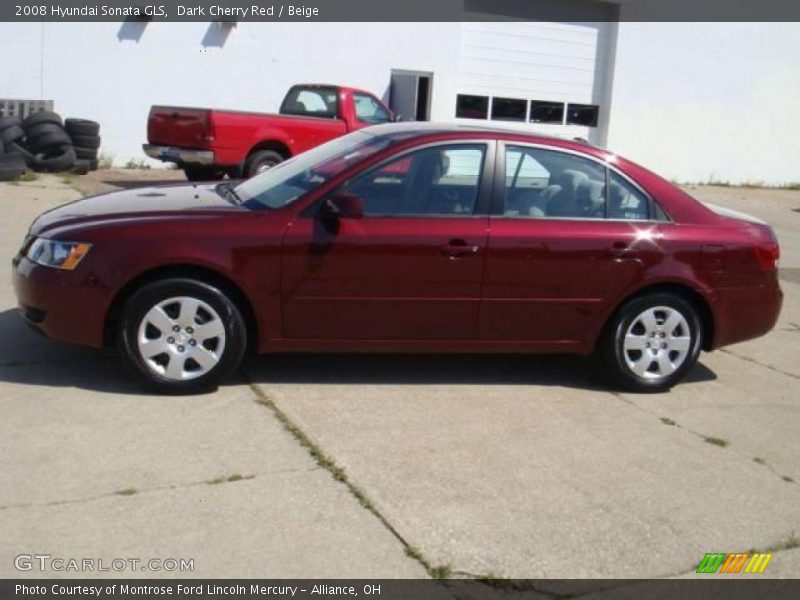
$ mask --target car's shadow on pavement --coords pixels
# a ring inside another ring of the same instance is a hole
[[[362,385],[395,384],[428,385],[523,385],[556,386],[599,391],[616,391],[602,383],[595,372],[592,361],[587,357],[559,355],[485,354],[431,354],[281,354],[252,357],[245,361],[243,372],[238,374],[228,383],[243,383],[248,379],[259,384],[339,384]],[[29,328],[15,310],[0,311],[0,339],[7,341],[0,349],[0,384],[8,383],[35,386],[68,387],[119,394],[147,394],[145,388],[129,373],[116,353],[72,346],[49,340]],[[716,375],[702,364],[698,364],[688,376],[685,382],[696,382],[716,379]]]
[[[404,354],[285,354],[249,358],[244,367],[249,378],[258,384],[339,384],[362,385],[402,384],[409,385],[519,385],[552,386],[610,392],[619,391],[604,382],[591,357],[560,355],[492,354]],[[716,374],[699,362],[684,381],[688,383],[715,380]]]

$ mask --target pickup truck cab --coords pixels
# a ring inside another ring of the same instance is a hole
[[[155,105],[151,107],[148,120],[148,143],[143,145],[144,152],[152,158],[177,164],[191,181],[222,179],[227,174],[232,178],[251,177],[297,154],[362,127],[394,121],[396,116],[383,102],[368,91],[341,86],[317,84],[302,84],[291,87],[282,102],[278,115],[228,110]]]

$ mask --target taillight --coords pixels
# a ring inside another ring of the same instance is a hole
[[[205,142],[213,142],[215,139],[215,130],[213,121],[211,116],[211,112],[209,111],[206,116],[204,139]]]
[[[755,248],[756,257],[762,270],[767,271],[773,271],[777,270],[779,265],[780,251],[778,243],[774,242],[759,243]]]

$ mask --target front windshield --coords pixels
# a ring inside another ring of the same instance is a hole
[[[306,152],[300,154],[238,185],[234,190],[244,206],[253,209],[276,209],[287,205],[307,193],[315,189],[353,164],[366,158],[385,148],[391,143],[388,138],[376,136],[362,131],[358,131],[335,139]]]

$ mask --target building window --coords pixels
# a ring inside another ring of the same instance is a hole
[[[465,95],[457,94],[456,117],[462,118],[481,119],[487,119],[488,114],[489,98],[485,96]]]
[[[492,102],[491,118],[494,120],[517,121],[524,122],[526,118],[527,106],[527,101],[519,99],[503,98],[493,97]]]
[[[532,100],[530,103],[530,114],[529,121],[535,123],[555,123],[562,124],[564,119],[564,103],[556,102]]]
[[[567,110],[567,124],[591,127],[597,127],[598,115],[599,107],[595,105],[575,104],[569,103]]]

